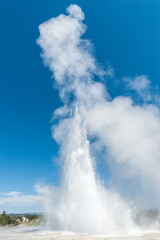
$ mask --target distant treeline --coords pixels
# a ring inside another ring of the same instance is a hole
[[[32,225],[36,225],[40,223],[42,218],[42,215],[32,214],[9,214],[8,216],[4,210],[3,212],[0,216],[0,226],[14,226],[22,224]]]

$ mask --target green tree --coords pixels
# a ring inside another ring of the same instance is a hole
[[[4,210],[2,214],[0,217],[0,225],[4,226],[10,224],[11,224],[12,220],[12,219],[9,215],[8,216]]]

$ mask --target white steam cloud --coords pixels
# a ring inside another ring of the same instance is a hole
[[[150,91],[150,87],[151,83],[147,76],[143,75],[139,75],[141,76],[136,76],[135,78],[127,77],[124,78],[124,81],[128,84],[128,88],[135,91],[141,96],[144,101],[151,101],[152,99],[152,97]]]
[[[53,138],[61,145],[61,158],[63,161],[63,174],[62,185],[59,189],[50,187],[42,188],[38,187],[38,191],[45,195],[45,205],[49,223],[53,223],[54,229],[68,230],[81,232],[112,233],[129,232],[134,231],[135,227],[131,217],[132,213],[127,203],[123,201],[119,194],[105,189],[97,179],[90,151],[90,139],[94,140],[92,147],[98,145],[107,152],[106,164],[111,165],[113,179],[116,171],[118,180],[127,179],[138,179],[138,183],[142,188],[157,197],[155,202],[159,200],[160,194],[159,186],[160,182],[159,174],[160,170],[160,111],[155,105],[151,104],[136,105],[130,97],[117,97],[111,100],[104,84],[93,79],[95,75],[100,78],[108,74],[113,75],[113,71],[108,70],[104,71],[97,63],[92,53],[93,46],[90,41],[80,37],[86,32],[86,26],[82,22],[84,15],[80,7],[76,5],[70,5],[67,11],[68,15],[60,15],[44,23],[39,26],[40,36],[37,42],[42,49],[42,55],[44,62],[51,70],[62,99],[64,106],[56,110],[53,117],[59,119],[59,123],[53,126]],[[146,98],[150,96],[145,94],[149,87],[149,80],[144,75],[135,78],[132,82],[131,78],[126,79],[130,88],[136,90]],[[102,154],[99,149],[99,156]]]

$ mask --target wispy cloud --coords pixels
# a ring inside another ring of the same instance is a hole
[[[125,81],[126,85],[128,88],[128,89],[136,91],[144,101],[151,101],[152,97],[150,92],[151,82],[146,75],[140,75],[133,78],[131,77],[124,77],[123,80]]]
[[[0,192],[0,197],[3,196],[4,197],[5,196],[16,197],[21,194],[21,192],[13,191],[11,192]]]
[[[40,205],[41,203],[41,197],[37,195],[27,195],[20,192],[14,191],[12,192],[6,192],[0,193],[0,205],[6,204],[10,206],[17,206],[22,207],[29,206]]]

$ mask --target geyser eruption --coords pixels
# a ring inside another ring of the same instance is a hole
[[[64,230],[85,233],[122,234],[132,233],[138,231],[132,219],[133,212],[126,202],[121,198],[119,194],[108,189],[106,190],[98,178],[96,174],[91,148],[90,140],[94,140],[94,146],[102,148],[106,148],[109,159],[108,165],[111,161],[114,166],[113,171],[119,169],[118,176],[129,179],[138,178],[139,186],[143,187],[143,183],[152,186],[158,186],[159,180],[159,162],[160,136],[160,116],[159,109],[152,105],[136,106],[129,97],[118,97],[111,101],[104,84],[94,80],[94,76],[103,77],[111,73],[111,71],[105,70],[100,67],[96,61],[92,53],[92,45],[89,40],[80,37],[85,33],[86,27],[82,22],[84,19],[84,15],[80,7],[71,4],[67,10],[68,15],[60,15],[44,23],[39,26],[40,36],[37,42],[42,49],[42,55],[45,65],[47,65],[53,73],[55,85],[59,90],[60,96],[64,104],[53,113],[57,123],[53,127],[53,137],[60,146],[60,155],[63,165],[63,173],[61,185],[58,187],[50,187],[38,188],[39,192],[44,195],[44,203],[47,220],[53,230]]]
[[[82,11],[77,5],[71,5],[68,9],[69,16],[61,15],[46,22],[40,26],[40,37],[37,43],[42,47],[43,53],[42,55],[46,63],[54,73],[54,77],[60,90],[60,95],[63,101],[68,105],[56,110],[55,117],[62,116],[59,124],[53,127],[53,136],[61,146],[61,157],[63,160],[63,176],[61,188],[47,188],[41,189],[45,196],[45,211],[48,222],[56,230],[64,230],[87,233],[106,233],[110,234],[131,232],[134,228],[131,216],[131,211],[126,203],[122,200],[118,194],[105,190],[101,183],[97,179],[90,152],[89,142],[87,139],[87,133],[85,125],[85,119],[82,110],[86,107],[90,107],[98,101],[102,102],[105,94],[103,87],[100,83],[92,82],[93,74],[102,75],[106,72],[99,69],[90,51],[90,42],[79,37],[85,32],[86,26],[80,21],[85,18]],[[69,94],[73,94],[73,101],[69,101]]]
[[[76,110],[73,117],[67,120],[67,125],[65,124],[65,128],[68,124],[67,133],[65,136],[65,143],[62,150],[63,160],[64,158],[63,177],[61,188],[47,188],[41,189],[45,196],[45,212],[48,222],[54,230],[62,230],[85,233],[107,234],[133,233],[134,227],[133,229],[132,213],[127,204],[122,200],[118,194],[108,191],[106,191],[96,177],[92,159],[90,154],[89,143],[86,134],[85,125],[81,119],[77,109]]]

